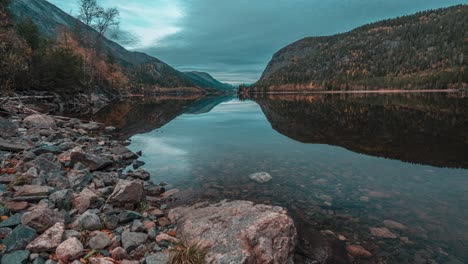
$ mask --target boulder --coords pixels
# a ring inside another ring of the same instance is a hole
[[[82,244],[77,238],[73,237],[66,240],[59,245],[56,250],[56,255],[59,260],[63,263],[68,263],[74,260],[79,258],[83,253],[83,249],[84,249]]]
[[[250,174],[248,177],[252,180],[258,183],[264,183],[268,182],[272,180],[272,176],[269,173],[265,172],[258,172],[256,173]]]
[[[293,221],[284,208],[273,206],[257,204],[247,201],[225,201],[211,205],[205,204],[197,204],[192,206],[173,209],[169,212],[169,219],[177,225],[177,235],[191,242],[197,242],[209,249],[206,259],[208,263],[293,263],[293,259],[296,237],[296,231]]]
[[[18,225],[10,234],[6,236],[2,243],[3,243],[3,252],[9,252],[21,249],[24,249],[37,235],[35,230],[29,227],[22,225]]]
[[[55,120],[49,116],[41,114],[34,114],[25,118],[23,121],[26,126],[30,128],[56,128],[57,126]]]
[[[142,182],[138,181],[119,180],[114,189],[114,192],[107,198],[107,203],[115,205],[120,205],[120,206],[124,205],[129,204],[135,205],[140,203],[144,198],[144,188]]]
[[[123,248],[128,252],[132,251],[134,249],[140,245],[145,243],[148,238],[148,235],[144,233],[131,232],[127,230],[122,233],[122,240]]]
[[[94,171],[101,170],[111,165],[112,165],[113,162],[109,159],[98,156],[92,154],[88,154],[79,152],[72,152],[70,155],[70,159],[72,163],[77,164],[75,163],[80,163],[86,166],[90,171]]]
[[[21,223],[28,226],[34,228],[39,234],[45,231],[55,224],[60,222],[61,223],[65,223],[64,215],[61,213],[48,208],[38,208],[26,213],[22,216]]]
[[[43,252],[51,252],[55,250],[59,246],[62,241],[62,239],[65,229],[65,223],[57,223],[47,230],[41,235],[28,244],[27,249],[32,252],[42,253]]]
[[[20,251],[15,251],[8,254],[3,255],[3,256],[1,259],[1,263],[4,264],[24,264],[28,263],[29,256],[30,252],[27,250],[18,250]]]

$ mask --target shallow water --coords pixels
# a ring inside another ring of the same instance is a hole
[[[348,244],[361,244],[375,255],[372,259],[359,261],[365,263],[468,263],[468,138],[468,98],[455,94],[432,94],[288,95],[262,97],[246,101],[230,98],[206,98],[199,100],[187,100],[182,103],[166,102],[144,107],[148,102],[132,102],[130,108],[140,107],[144,112],[131,115],[121,109],[117,117],[129,120],[109,122],[126,135],[132,134],[128,127],[139,133],[131,137],[131,150],[143,150],[142,160],[147,163],[143,168],[151,172],[155,182],[164,181],[190,195],[185,199],[244,199],[287,207],[295,219],[299,234],[298,262],[305,262],[307,258],[323,260],[328,254],[327,263],[348,262],[343,248]],[[405,225],[403,229],[389,228],[398,238],[394,239],[373,237],[368,227],[384,227],[383,220],[391,220]],[[265,184],[254,183],[247,177],[250,173],[265,171],[273,175],[273,180]],[[129,102],[122,102],[102,112],[98,120],[107,121],[113,107]],[[135,129],[135,121],[148,126],[143,130]],[[148,116],[159,121],[148,124],[144,118]],[[333,240],[337,235],[346,236],[346,241]]]

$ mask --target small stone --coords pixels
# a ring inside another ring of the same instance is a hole
[[[249,176],[250,179],[258,183],[266,183],[272,180],[272,177],[269,173],[265,172],[258,172],[250,175]]]
[[[130,222],[136,219],[141,219],[142,217],[142,215],[137,212],[133,211],[125,211],[121,213],[120,212],[119,219],[119,223],[123,223],[122,224]]]
[[[24,210],[28,207],[29,203],[27,202],[9,202],[5,203],[5,208],[6,208],[11,211],[15,212]]]
[[[24,124],[28,127],[31,128],[35,127],[36,128],[56,128],[57,126],[55,120],[49,116],[41,114],[34,114],[27,117],[23,120]]]
[[[370,198],[369,200],[369,197],[365,196],[361,196],[360,199],[361,202],[369,202]]]
[[[70,190],[61,190],[50,194],[49,199],[57,208],[61,210],[62,209],[67,210],[67,211],[71,209],[72,203],[71,203],[74,198],[73,192]]]
[[[106,257],[102,258],[102,257],[100,258],[93,257],[89,258],[89,264],[114,264],[115,262],[111,259]]]
[[[33,228],[39,233],[41,233],[45,231],[56,223],[60,222],[63,223],[65,222],[64,216],[63,214],[48,208],[38,208],[30,212],[25,213],[22,218],[21,223],[25,225],[29,226]]]
[[[151,228],[155,228],[156,226],[155,222],[147,220],[144,220],[143,223],[142,223],[145,230],[150,230]]]
[[[91,122],[87,123],[80,123],[76,125],[75,124],[75,128],[79,129],[92,131],[97,130],[99,130],[101,126],[98,123],[94,122]]]
[[[76,219],[74,223],[72,224],[74,227],[78,227],[89,231],[100,230],[104,227],[103,226],[99,217],[94,213],[89,210],[88,210]]]
[[[9,252],[21,249],[24,249],[36,236],[37,235],[35,230],[29,227],[22,225],[18,225],[10,234],[6,236],[2,243],[3,243],[3,252]]]
[[[73,201],[73,206],[77,209],[80,214],[86,211],[93,204],[97,201],[99,197],[92,191],[88,188],[84,188],[80,193]]]
[[[108,198],[107,203],[115,205],[123,205],[130,204],[134,205],[138,204],[143,201],[144,195],[144,191],[143,184],[139,181],[135,181],[119,180],[115,187],[114,191]]]
[[[32,185],[25,185],[21,186],[12,187],[15,191],[14,197],[21,196],[47,196],[52,192],[54,191],[54,188],[48,186]]]
[[[91,154],[87,154],[79,152],[72,152],[70,155],[70,159],[72,163],[80,163],[84,165],[91,171],[96,171],[101,170],[109,166],[113,163],[111,160]]]
[[[29,148],[29,144],[26,142],[22,140],[15,140],[11,139],[7,140],[0,139],[0,150],[15,152],[20,152],[25,150]]]
[[[164,212],[162,210],[158,209],[155,209],[151,211],[150,214],[154,216],[159,217],[164,216]]]
[[[73,237],[66,240],[59,245],[56,250],[56,255],[60,262],[67,263],[74,260],[79,258],[83,253],[83,248],[84,250],[82,243],[76,238]]]
[[[18,213],[8,218],[0,223],[0,227],[14,227],[20,224],[21,224],[21,220],[24,213],[22,212],[20,213]]]
[[[368,258],[372,257],[372,254],[360,245],[350,245],[346,247],[348,254],[355,258]]]
[[[123,248],[128,252],[132,251],[134,249],[140,245],[146,242],[148,235],[144,233],[140,233],[127,231],[122,232],[122,240]]]
[[[29,150],[32,152],[36,155],[38,156],[46,153],[59,154],[63,153],[62,152],[62,149],[56,146],[44,144]]]
[[[125,249],[121,247],[115,247],[111,252],[112,259],[113,258],[117,260],[122,260],[126,258],[127,258],[127,253]]]
[[[390,229],[384,228],[376,228],[372,227],[371,229],[370,227],[371,234],[376,237],[385,238],[387,238],[394,239],[398,237],[389,230]]]
[[[134,220],[131,227],[131,231],[134,232],[140,232],[145,231],[145,229],[142,222],[138,220]]]
[[[169,259],[169,254],[167,253],[159,252],[157,253],[149,256],[145,258],[146,264],[164,264],[168,263]]]
[[[159,226],[165,227],[166,226],[170,225],[171,223],[169,219],[165,217],[161,217],[163,218],[159,218],[158,221]]]
[[[37,253],[46,252],[51,252],[55,250],[59,246],[62,241],[62,237],[64,233],[65,229],[65,223],[57,223],[47,230],[41,235],[32,241],[26,248],[32,252],[39,252]]]
[[[108,235],[102,232],[98,232],[89,240],[88,244],[91,249],[98,250],[106,248],[110,243],[111,241]]]
[[[1,262],[3,264],[26,264],[28,261],[30,252],[27,250],[18,250],[20,251],[16,251],[3,255]]]
[[[164,241],[172,242],[177,243],[179,240],[178,239],[168,235],[169,234],[162,233],[158,235],[157,234],[156,241],[158,243],[160,243]]]

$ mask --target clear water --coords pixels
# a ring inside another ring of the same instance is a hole
[[[160,123],[148,132],[132,135],[130,149],[143,151],[142,160],[147,163],[143,168],[151,172],[154,182],[164,181],[181,190],[187,200],[243,199],[287,207],[296,221],[299,234],[298,263],[311,259],[323,259],[324,250],[336,257],[329,257],[326,263],[344,263],[348,261],[344,249],[347,244],[361,244],[373,253],[373,259],[358,261],[364,263],[468,263],[468,156],[468,102],[466,97],[447,94],[412,95],[351,95],[273,96],[245,101],[226,97],[212,105],[206,102],[191,101],[179,108],[177,117],[165,124]],[[391,220],[406,225],[405,229],[388,228],[399,237],[395,239],[373,237],[368,227],[384,227],[383,220]],[[248,174],[266,170],[274,179],[264,185],[249,180]],[[198,102],[198,107],[211,105],[202,111],[190,108]],[[336,241],[337,234],[346,237],[346,241]],[[164,112],[156,106],[151,110],[157,114]],[[146,110],[140,116],[153,115]],[[331,230],[336,236],[330,236],[326,230]],[[105,122],[107,114],[99,119]],[[135,105],[148,104],[138,101]]]

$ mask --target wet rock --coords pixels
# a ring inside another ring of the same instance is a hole
[[[16,136],[16,135],[18,131],[18,125],[14,123],[7,119],[0,117],[0,137],[8,138],[11,137]]]
[[[100,219],[97,214],[89,210],[88,210],[77,218],[73,224],[74,228],[82,228],[82,229],[91,231],[104,229]]]
[[[4,264],[26,264],[28,261],[29,256],[30,252],[27,250],[18,250],[20,251],[15,251],[8,254],[3,255],[3,256],[1,259],[1,263]]]
[[[21,186],[16,186],[12,188],[16,191],[15,192],[14,197],[21,196],[47,196],[54,191],[54,188],[48,186],[32,185],[25,185]]]
[[[106,233],[100,232],[96,232],[93,237],[89,240],[88,244],[91,249],[98,250],[106,248],[109,245],[111,241],[109,237]]]
[[[121,247],[115,247],[111,252],[111,257],[117,260],[122,260],[127,258],[127,253],[125,249]]]
[[[71,203],[74,198],[73,192],[70,190],[63,190],[52,193],[49,197],[49,200],[54,204],[56,208],[61,209],[67,210],[67,211],[71,209],[72,203]]]
[[[26,209],[28,207],[29,203],[27,202],[8,202],[3,206],[9,210],[15,212],[21,211]]]
[[[372,257],[372,254],[363,247],[359,245],[350,245],[346,247],[348,254],[355,258],[368,258]]]
[[[109,150],[112,154],[122,156],[122,158],[126,159],[126,160],[139,158],[138,157],[138,156],[127,148],[123,146],[120,146],[109,149]]]
[[[145,162],[139,160],[135,160],[132,164],[132,166],[134,170],[138,169],[146,164]]]
[[[0,139],[0,150],[15,152],[20,152],[25,150],[29,148],[30,147],[28,143],[22,140],[16,139],[7,139],[9,140]]]
[[[81,242],[76,238],[73,237],[66,240],[59,245],[56,250],[56,255],[59,260],[64,263],[68,263],[69,262],[79,258],[83,253],[83,246]]]
[[[150,173],[142,169],[137,169],[137,170],[127,173],[127,176],[137,179],[140,179],[145,181],[149,179],[150,177]]]
[[[99,197],[92,191],[88,188],[84,188],[80,193],[73,201],[73,206],[77,209],[80,214],[84,212],[89,209],[91,205],[95,204]]]
[[[144,191],[143,184],[138,181],[134,181],[120,180],[115,187],[114,191],[108,198],[107,203],[115,205],[125,205],[127,204],[136,205],[143,201],[144,195]]]
[[[293,221],[288,215],[284,208],[258,204],[246,201],[223,202],[213,205],[201,204],[173,209],[169,213],[169,219],[176,223],[178,235],[190,241],[198,241],[203,245],[208,247],[209,251],[206,259],[208,263],[293,263],[293,254],[295,246],[296,231]]]
[[[146,242],[148,235],[144,233],[131,232],[127,230],[122,233],[122,244],[124,249],[128,252],[129,252],[136,248],[140,245]]]
[[[250,179],[258,183],[264,183],[268,182],[272,180],[272,176],[269,173],[265,172],[256,172],[258,173],[254,173],[248,176]]]
[[[34,114],[27,117],[23,120],[23,122],[27,127],[32,128],[56,128],[57,126],[55,120],[49,116],[41,114]]]
[[[62,237],[64,233],[65,229],[65,223],[57,223],[47,230],[41,235],[28,244],[26,248],[32,252],[38,252],[36,253],[47,252],[51,252],[55,250],[59,246],[62,241]]]
[[[109,159],[98,156],[91,154],[87,154],[79,152],[72,152],[70,156],[70,159],[72,163],[80,163],[86,166],[90,171],[94,171],[101,170],[111,165],[112,165],[113,162]]]
[[[24,213],[18,213],[14,215],[5,220],[0,223],[0,228],[3,227],[14,227],[20,224],[21,224],[21,220]]]
[[[407,228],[406,226],[402,224],[392,220],[384,220],[383,223],[387,228],[401,230],[406,230]]]
[[[145,192],[147,196],[158,196],[164,193],[165,192],[165,188],[160,186],[148,186],[146,187],[145,188]]]
[[[3,252],[9,252],[21,249],[24,249],[36,236],[37,235],[35,230],[29,227],[22,225],[18,225],[10,234],[6,236],[2,243],[3,243]]]
[[[21,223],[30,227],[34,228],[38,233],[42,233],[52,226],[57,223],[65,223],[64,215],[61,213],[48,208],[38,208],[34,210],[26,213],[22,216]]]
[[[394,239],[398,237],[389,230],[390,229],[384,228],[377,228],[371,227],[370,230],[372,235],[376,237],[385,238],[387,238]]]

